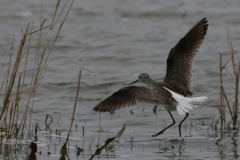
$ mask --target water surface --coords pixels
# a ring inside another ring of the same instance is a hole
[[[183,125],[182,134],[186,139],[179,141],[177,124],[158,137],[152,139],[151,134],[155,134],[167,125],[171,123],[171,119],[164,108],[158,108],[157,114],[153,114],[153,105],[141,105],[116,111],[112,114],[106,113],[101,113],[101,128],[106,131],[101,133],[101,145],[109,137],[114,136],[126,123],[126,129],[119,142],[114,142],[114,149],[101,154],[98,159],[212,159],[238,159],[239,133],[227,133],[223,136],[207,126],[203,126],[198,120],[203,120],[210,124],[214,115],[216,119],[220,116],[213,100],[218,98],[219,88],[215,88],[219,81],[219,52],[227,56],[229,52],[227,38],[227,27],[235,50],[240,52],[240,17],[240,1],[231,0],[227,1],[222,0],[204,1],[206,0],[192,1],[185,0],[180,1],[132,0],[100,0],[96,1],[82,0],[75,2],[63,27],[58,40],[50,56],[49,65],[41,84],[36,93],[36,99],[34,109],[37,113],[33,118],[33,122],[37,122],[44,128],[44,122],[46,114],[52,115],[54,122],[51,126],[54,133],[56,129],[62,130],[62,137],[55,136],[39,132],[38,146],[42,153],[37,153],[37,159],[59,159],[59,152],[69,128],[77,87],[77,73],[81,65],[88,62],[84,67],[95,73],[83,72],[81,82],[81,88],[74,123],[78,128],[73,130],[69,148],[70,159],[83,158],[87,159],[95,152],[97,141],[97,132],[99,128],[99,114],[91,110],[102,99],[117,90],[136,80],[139,73],[148,73],[155,81],[161,81],[165,78],[166,62],[169,51],[178,41],[195,23],[205,17],[209,20],[209,28],[206,36],[194,60],[193,71],[193,92],[195,96],[209,96],[208,101],[200,107],[190,112],[191,120],[187,119]],[[56,1],[52,0],[36,1],[16,1],[2,0],[0,7],[0,31],[1,45],[0,74],[2,78],[8,68],[9,54],[13,36],[15,35],[15,43],[13,52],[16,56],[19,43],[22,37],[21,28],[25,29],[28,22],[34,21],[35,29],[38,29],[41,10],[41,4],[43,4],[43,19],[51,17],[54,11]],[[231,77],[226,76],[224,79],[227,92],[233,94]],[[85,151],[80,156],[76,156],[75,146],[81,146]],[[178,124],[183,118],[176,113],[172,113]],[[36,44],[30,47],[30,53],[35,53]],[[85,135],[82,137],[82,126],[85,126]],[[32,68],[33,62],[29,61],[28,68]],[[89,147],[94,136],[96,135],[90,150]],[[18,157],[24,157],[24,154],[18,154]],[[29,143],[25,145],[27,151]],[[61,6],[66,2],[62,0]],[[46,21],[50,24],[50,18]],[[26,86],[30,86],[30,80]],[[32,44],[37,42],[36,38]],[[240,57],[238,53],[236,58]],[[22,110],[26,109],[22,106]]]

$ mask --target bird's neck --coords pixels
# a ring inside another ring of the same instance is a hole
[[[150,88],[152,88],[158,83],[151,79],[147,79],[149,80],[144,83]]]

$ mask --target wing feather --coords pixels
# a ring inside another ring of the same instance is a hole
[[[119,109],[136,105],[138,103],[146,103],[153,104],[155,105],[161,103],[156,99],[158,98],[153,96],[156,94],[153,94],[154,90],[142,87],[132,86],[128,86],[130,87],[125,87],[115,92],[97,105],[98,106],[95,106],[93,110],[98,111],[104,111],[102,112],[109,111],[114,111],[118,109]]]
[[[192,63],[195,56],[206,34],[208,27],[207,21],[205,17],[195,25],[171,50],[168,56],[167,63],[167,69],[166,76],[164,80],[165,83],[169,83],[170,84],[174,83],[182,86],[182,89],[186,90],[189,93],[192,87],[191,81],[192,77]],[[177,91],[173,89],[175,92]]]

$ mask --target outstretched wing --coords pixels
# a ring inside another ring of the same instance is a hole
[[[192,87],[191,83],[192,75],[192,65],[193,59],[195,56],[206,34],[208,27],[207,20],[208,19],[204,18],[195,25],[180,41],[176,44],[174,48],[172,48],[168,56],[167,63],[167,69],[166,76],[164,80],[165,83],[173,84],[173,83],[177,84],[182,85],[184,90],[190,91]]]
[[[136,105],[138,103],[142,103],[159,104],[158,100],[153,96],[155,95],[153,90],[147,88],[134,86],[128,86],[130,87],[125,87],[115,92],[97,105],[98,106],[95,106],[93,110],[102,112],[109,111],[114,111],[118,109],[119,109]]]

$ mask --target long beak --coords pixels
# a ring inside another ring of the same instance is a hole
[[[129,84],[130,85],[135,83],[139,81],[137,80]]]

